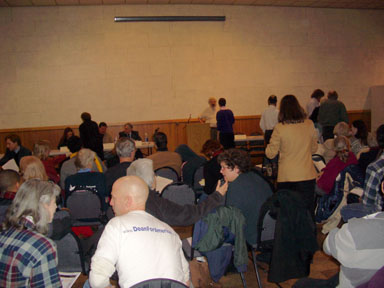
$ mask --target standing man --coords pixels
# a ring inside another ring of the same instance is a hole
[[[324,143],[328,139],[330,139],[334,137],[333,131],[336,124],[340,122],[344,122],[349,123],[348,116],[345,105],[340,101],[338,101],[338,95],[336,91],[328,91],[328,99],[323,102],[320,106],[319,110],[318,121],[322,128],[322,134]]]
[[[32,155],[31,151],[21,145],[21,141],[19,136],[15,134],[12,134],[5,137],[6,145],[6,152],[2,159],[0,161],[0,166],[1,166],[8,162],[9,160],[14,159],[17,165],[19,166],[20,159],[25,156],[29,156]]]
[[[189,286],[190,278],[189,265],[185,258],[182,250],[180,238],[170,226],[144,211],[149,192],[147,184],[140,178],[136,176],[126,176],[116,181],[113,186],[111,204],[116,216],[109,221],[102,235],[91,264],[91,269],[89,278],[91,286],[95,288],[110,286],[109,277],[117,270],[119,278],[119,286],[123,288],[132,286],[146,280],[158,278],[167,278],[181,282]]]
[[[217,124],[217,128],[220,133],[219,136],[219,140],[224,149],[234,148],[235,147],[234,138],[233,125],[235,121],[233,113],[230,109],[226,108],[226,99],[224,98],[220,98],[219,101],[220,110],[217,112],[216,116]]]
[[[81,120],[82,118],[83,122],[79,127],[80,137],[83,144],[83,147],[86,148],[90,149],[96,153],[100,158],[100,159],[104,160],[102,135],[99,133],[99,129],[97,123],[91,120],[91,114],[87,112],[83,112],[81,115]]]
[[[265,145],[268,145],[273,131],[274,126],[278,123],[278,117],[279,111],[276,107],[277,103],[277,98],[275,95],[271,95],[268,99],[268,107],[263,113],[260,120],[260,127],[264,133]]]
[[[217,140],[217,130],[216,117],[217,109],[216,100],[214,97],[210,97],[208,101],[209,107],[208,107],[202,112],[198,118],[201,123],[207,123],[210,125],[211,139],[213,140]]]

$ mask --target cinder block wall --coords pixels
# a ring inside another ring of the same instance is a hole
[[[236,115],[258,115],[265,109],[267,96],[274,93],[280,98],[286,94],[296,94],[304,106],[314,88],[336,89],[349,110],[370,109],[369,86],[384,84],[384,11],[241,6],[139,5],[111,6],[0,8],[0,96],[1,100],[0,129],[78,124],[80,112],[89,111],[95,120],[113,123],[138,121],[188,118],[191,113],[194,118],[205,108],[208,97],[226,97],[229,106]],[[227,22],[125,23],[113,23],[113,16],[138,16],[143,15],[226,15]]]

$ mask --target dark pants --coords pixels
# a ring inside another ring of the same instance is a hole
[[[217,129],[216,127],[212,127],[211,126],[210,131],[211,140],[217,140]]]
[[[220,132],[219,136],[219,140],[224,149],[226,149],[235,148],[234,135],[233,133],[224,133]]]
[[[266,147],[269,143],[272,135],[273,130],[266,130],[264,134],[265,145]]]
[[[296,191],[302,196],[302,198],[314,219],[315,201],[315,188],[316,180],[314,179],[312,180],[303,181],[291,182],[279,182],[277,185],[278,190],[283,189],[287,189],[291,190]]]
[[[325,126],[323,127],[322,128],[322,134],[324,143],[327,139],[332,139],[334,138],[333,129],[334,131],[334,126]]]

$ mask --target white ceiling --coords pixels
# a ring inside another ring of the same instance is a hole
[[[202,4],[225,5],[242,5],[265,6],[278,6],[301,7],[330,8],[355,9],[384,9],[384,0],[0,0],[0,7],[35,6],[46,6],[69,5],[102,5],[125,4]]]

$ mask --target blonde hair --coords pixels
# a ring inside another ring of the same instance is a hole
[[[345,163],[347,162],[349,156],[350,146],[350,142],[348,138],[344,136],[339,136],[334,139],[334,149],[338,158]]]
[[[333,133],[336,136],[344,136],[348,137],[352,135],[351,134],[349,126],[346,122],[340,122],[336,124],[334,128]]]
[[[96,153],[89,149],[83,148],[78,153],[75,160],[75,165],[78,170],[84,168],[91,168],[93,164],[95,157]]]
[[[33,154],[41,160],[45,160],[49,157],[50,149],[50,142],[46,140],[41,140],[34,144]]]
[[[20,159],[20,168],[21,174],[24,180],[35,179],[45,180],[45,181],[49,179],[47,175],[43,164],[40,159],[35,156],[26,156]]]
[[[18,229],[25,229],[25,223],[21,220],[27,216],[31,216],[35,225],[35,230],[40,233],[46,234],[48,230],[48,224],[50,221],[50,214],[45,206],[51,203],[52,199],[54,199],[60,194],[60,188],[54,183],[37,179],[30,179],[21,185],[7,212],[5,220],[2,225],[2,229],[5,230],[14,227]]]

